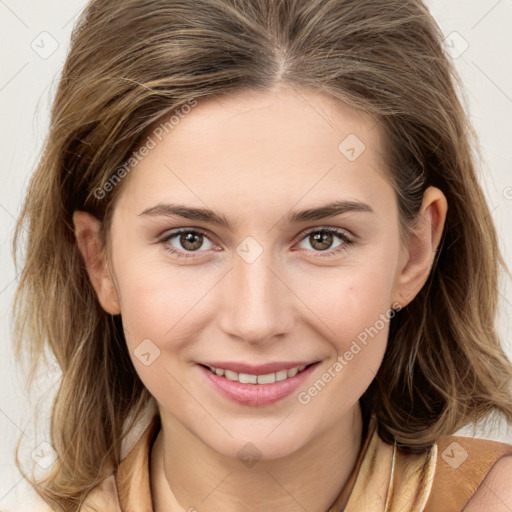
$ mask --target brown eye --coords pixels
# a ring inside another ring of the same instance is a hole
[[[306,233],[305,235],[301,240],[301,244],[307,241],[311,248],[305,248],[314,253],[317,253],[316,256],[331,256],[342,252],[355,243],[353,239],[343,230],[331,227],[326,227],[324,228],[317,228]],[[340,241],[334,246],[337,238]]]
[[[309,240],[312,247],[318,250],[322,251],[330,248],[333,242],[333,237],[332,233],[324,232],[316,232],[309,235]]]
[[[180,235],[179,240],[180,243],[183,248],[190,251],[195,251],[200,248],[203,243],[203,235],[199,233],[191,232]]]
[[[194,257],[194,252],[199,254],[208,252],[208,249],[212,249],[214,245],[206,234],[193,229],[184,229],[172,232],[164,236],[159,242],[162,243],[167,250],[179,257]],[[210,246],[203,247],[206,240]],[[199,250],[202,248],[206,250]]]

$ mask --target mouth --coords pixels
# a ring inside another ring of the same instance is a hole
[[[225,398],[240,405],[254,407],[269,406],[293,395],[302,386],[306,386],[321,361],[297,365],[288,364],[289,368],[283,368],[276,371],[263,373],[262,367],[268,368],[268,365],[259,367],[251,373],[237,372],[228,368],[224,368],[217,362],[218,366],[201,363],[196,364],[204,378],[204,382]],[[234,362],[229,366],[234,367]],[[276,364],[272,363],[275,369]]]
[[[261,374],[260,372],[256,373],[237,372],[229,369],[202,364],[199,364],[215,375],[226,379],[244,384],[272,384],[276,382],[284,381],[294,377],[308,368],[317,363],[317,362],[306,364],[298,365],[288,369],[284,368],[277,371]]]

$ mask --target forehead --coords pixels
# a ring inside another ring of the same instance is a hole
[[[166,118],[148,134],[155,145],[133,170],[123,193],[125,206],[144,208],[160,201],[188,202],[194,206],[251,208],[279,208],[279,216],[285,207],[299,202],[305,207],[320,201],[351,198],[375,204],[390,190],[384,167],[382,133],[375,119],[317,91],[282,87],[270,92],[244,91],[202,100],[178,117],[179,121],[162,130]]]

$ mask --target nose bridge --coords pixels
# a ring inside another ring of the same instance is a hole
[[[272,257],[271,251],[258,250],[249,240],[249,246],[240,245],[234,258],[233,267],[228,280],[225,284],[225,306],[222,317],[222,328],[228,334],[234,335],[248,342],[255,343],[261,343],[287,331],[290,326],[291,315],[288,308],[289,304],[286,287],[278,277]],[[260,252],[259,256],[254,257],[255,252]],[[244,252],[244,248],[249,250]]]

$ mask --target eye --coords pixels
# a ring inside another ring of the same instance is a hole
[[[180,229],[164,236],[164,237],[158,241],[164,245],[165,249],[179,257],[183,257],[194,258],[198,256],[193,252],[207,252],[198,250],[203,246],[205,239],[211,245],[206,250],[210,249],[214,246],[205,232],[193,229]],[[176,239],[174,243],[172,241]]]
[[[207,252],[212,249],[216,250],[207,233],[200,230],[189,228],[183,228],[169,233],[158,241],[164,245],[166,250],[178,257],[193,258],[201,257],[198,253]],[[304,235],[302,235],[301,242],[308,242],[312,248],[311,250],[316,253],[316,256],[331,256],[342,252],[356,242],[342,229],[330,227],[313,228]],[[331,248],[337,237],[341,241],[332,248]],[[202,251],[199,249],[204,248],[205,240],[209,245]]]
[[[345,250],[351,245],[355,243],[354,241],[345,231],[338,228],[328,227],[321,227],[308,231],[301,241],[306,242],[311,246],[314,252],[320,253],[316,255],[323,257],[338,254]],[[337,237],[340,241],[338,244],[331,248]]]

